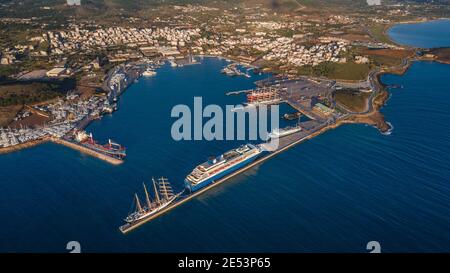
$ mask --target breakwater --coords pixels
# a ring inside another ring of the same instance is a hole
[[[105,161],[114,165],[118,165],[123,163],[123,160],[112,157],[99,152],[93,150],[78,144],[59,138],[50,138],[51,141],[57,144],[59,144],[79,151],[86,154],[93,156],[97,158]]]
[[[49,141],[49,139],[48,137],[44,137],[36,140],[30,141],[23,143],[18,144],[13,146],[5,147],[0,148],[0,154],[4,154],[18,151],[24,149],[33,147]]]

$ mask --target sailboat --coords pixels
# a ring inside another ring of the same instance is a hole
[[[135,211],[128,215],[125,219],[126,222],[130,224],[141,220],[155,214],[171,204],[182,194],[180,193],[174,194],[173,190],[167,178],[162,177],[156,180],[152,177],[152,181],[154,193],[153,200],[152,200],[145,184],[143,184],[145,195],[145,205],[142,205],[140,200],[136,192],[134,196]]]

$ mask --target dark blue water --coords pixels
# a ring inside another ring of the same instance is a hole
[[[121,98],[118,112],[88,127],[98,139],[105,140],[110,137],[127,146],[129,155],[123,166],[113,166],[70,149],[52,144],[47,144],[10,154],[0,156],[0,219],[0,251],[65,251],[67,241],[75,240],[81,243],[82,251],[135,252],[212,251],[327,252],[331,251],[364,252],[368,241],[379,240],[383,251],[450,251],[450,112],[450,89],[447,78],[450,71],[450,66],[433,63],[415,63],[404,76],[385,76],[382,81],[403,85],[404,89],[392,90],[392,97],[383,111],[387,118],[395,127],[391,135],[382,135],[374,128],[362,125],[346,125],[310,140],[237,177],[125,236],[117,229],[130,209],[132,194],[137,191],[142,193],[141,183],[153,176],[166,175],[179,190],[185,175],[209,156],[216,155],[236,146],[238,142],[214,141],[174,142],[170,135],[170,110],[177,103],[192,105],[194,95],[203,96],[204,103],[231,104],[242,102],[242,97],[225,97],[224,92],[252,87],[255,79],[229,78],[218,72],[226,63],[216,59],[205,59],[202,65],[173,69],[167,66],[159,69],[157,77],[139,80]],[[282,111],[291,111],[284,105]]]
[[[425,48],[445,47],[450,46],[450,19],[442,19],[422,23],[402,24],[396,25],[392,27],[387,31],[392,40],[400,44],[404,45],[408,45],[416,47]]]

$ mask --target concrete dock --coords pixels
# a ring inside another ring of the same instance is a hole
[[[226,96],[237,95],[244,93],[249,93],[255,90],[253,89],[247,89],[247,90],[231,91],[226,93]]]
[[[81,152],[92,156],[105,161],[109,163],[114,165],[118,165],[123,163],[123,160],[112,157],[90,149],[78,144],[59,138],[50,138],[50,142],[51,141],[55,143],[60,144],[73,149],[77,150]]]

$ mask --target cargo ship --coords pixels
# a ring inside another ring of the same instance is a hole
[[[135,210],[127,216],[124,220],[127,224],[121,227],[121,230],[128,227],[133,224],[151,216],[162,210],[166,207],[173,203],[182,193],[174,194],[173,190],[167,178],[161,177],[156,181],[152,178],[153,189],[155,194],[151,197],[147,189],[145,184],[143,184],[145,195],[145,205],[142,205],[140,200],[137,194],[134,195],[134,204]]]
[[[190,192],[194,192],[233,172],[249,164],[258,158],[263,151],[260,147],[251,144],[241,145],[240,147],[229,151],[219,156],[205,162],[197,166],[185,179],[185,186]]]
[[[75,141],[79,144],[83,146],[99,153],[104,154],[111,157],[122,160],[126,157],[126,149],[119,144],[109,140],[107,144],[103,145],[97,143],[93,138],[92,133],[88,134],[84,131],[78,131],[75,135]]]
[[[253,91],[247,94],[247,104],[249,105],[270,104],[276,104],[281,102],[281,98],[280,91],[276,89],[268,88],[263,88],[261,89],[253,90]]]

